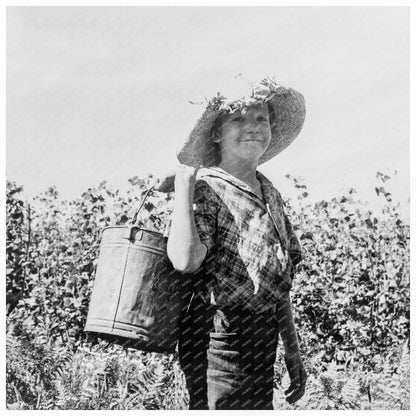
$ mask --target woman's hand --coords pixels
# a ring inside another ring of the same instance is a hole
[[[174,186],[176,191],[182,191],[187,192],[192,191],[192,195],[194,188],[198,169],[196,168],[181,164],[180,164],[176,170]]]
[[[302,360],[299,353],[284,356],[285,363],[288,370],[289,376],[291,382],[288,389],[284,393],[286,395],[291,394],[285,400],[290,404],[292,404],[300,399],[304,395],[305,391],[307,376],[306,372],[304,368]]]
[[[174,184],[176,168],[170,170],[166,172],[163,176],[159,177],[157,181],[158,185],[155,185],[155,190],[157,191],[166,193],[174,191]]]
[[[179,164],[176,168],[172,169],[158,179],[158,185],[155,186],[155,190],[161,192],[171,192],[178,188],[183,189],[192,189],[195,183],[196,175],[198,171],[196,168],[181,164]]]

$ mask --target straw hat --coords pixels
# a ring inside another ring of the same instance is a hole
[[[259,165],[269,160],[281,152],[292,143],[302,129],[305,117],[305,105],[303,96],[294,89],[281,86],[274,79],[266,78],[252,86],[250,95],[236,100],[230,100],[220,94],[208,101],[205,110],[188,137],[177,149],[177,157],[180,163],[196,167],[205,166],[209,167],[215,164],[216,149],[211,136],[215,121],[220,114],[225,114],[240,110],[244,113],[248,106],[257,104],[266,103],[273,109],[275,116],[275,123],[272,127],[272,136],[270,144],[263,155],[259,159]]]

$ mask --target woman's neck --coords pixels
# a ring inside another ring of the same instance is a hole
[[[257,164],[252,162],[240,162],[236,163],[234,160],[233,162],[222,161],[218,166],[238,179],[244,182],[253,188],[256,188],[258,185],[258,181],[256,177]]]

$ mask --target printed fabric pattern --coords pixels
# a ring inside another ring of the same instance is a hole
[[[195,187],[193,211],[197,230],[202,243],[207,247],[207,255],[197,273],[203,275],[204,284],[199,294],[209,303],[224,306],[242,306],[252,311],[261,312],[275,307],[277,303],[285,301],[291,289],[295,266],[301,261],[301,248],[292,226],[284,211],[284,204],[280,194],[266,177],[257,170],[256,177],[260,181],[265,201],[259,198],[251,187],[218,167],[199,169]],[[170,222],[163,235],[169,236]]]

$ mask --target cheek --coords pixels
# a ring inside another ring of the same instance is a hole
[[[241,133],[241,129],[233,126],[232,126],[225,128],[223,131],[223,143],[235,141],[240,135]]]
[[[268,137],[269,140],[271,140],[272,135],[271,128],[269,127],[265,127],[263,130],[265,136]]]

